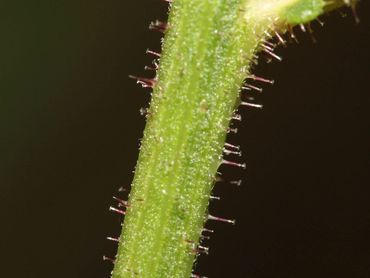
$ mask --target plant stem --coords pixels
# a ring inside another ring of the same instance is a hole
[[[124,278],[129,277],[152,278],[166,277],[177,278],[190,277],[194,260],[199,249],[199,241],[204,225],[208,218],[207,209],[217,170],[224,161],[222,154],[231,118],[241,101],[240,88],[244,80],[250,76],[250,67],[261,44],[265,39],[266,33],[272,30],[281,31],[286,27],[288,17],[292,18],[293,24],[297,24],[297,19],[303,23],[312,18],[302,18],[297,12],[289,13],[289,9],[294,6],[297,10],[296,3],[309,2],[301,0],[293,0],[263,1],[271,4],[268,9],[261,4],[262,0],[175,0],[172,6],[162,54],[157,78],[153,80],[139,80],[146,86],[153,86],[153,97],[147,116],[147,122],[127,208],[125,221],[112,278]],[[278,21],[274,16],[282,16]]]

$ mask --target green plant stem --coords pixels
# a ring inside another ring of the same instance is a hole
[[[306,21],[310,19],[286,12],[298,2],[308,2],[303,0],[267,1],[275,3],[267,10],[261,6],[261,0],[175,0],[172,6],[157,81],[154,87],[152,100],[133,182],[122,235],[120,239],[119,248],[113,273],[113,278],[124,278],[129,277],[152,278],[168,277],[175,278],[190,277],[202,230],[208,218],[207,209],[217,170],[222,163],[222,154],[231,118],[240,103],[240,87],[244,79],[249,76],[250,66],[261,43],[272,28],[277,31],[283,30],[289,22],[284,18],[277,19],[274,17],[287,14],[295,20]]]

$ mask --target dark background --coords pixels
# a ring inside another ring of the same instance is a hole
[[[107,235],[118,235],[121,220],[107,211],[112,197],[122,185],[128,189],[138,153],[138,144],[145,122],[138,109],[147,106],[149,95],[127,78],[128,74],[143,74],[143,67],[152,59],[144,54],[147,47],[159,51],[160,34],[148,30],[149,21],[166,18],[166,5],[159,0],[123,1],[74,0],[70,1],[10,1],[0,4],[0,220],[0,276],[21,278],[108,277],[113,265],[102,261],[103,254],[113,257],[115,253],[114,243],[104,240]],[[237,226],[211,224],[217,230],[209,243],[211,254],[199,259],[196,272],[211,277],[288,278],[329,277],[370,278],[370,230],[369,157],[370,8],[369,1],[362,1],[359,11],[362,22],[357,27],[349,10],[345,10],[346,17],[336,12],[322,19],[327,23],[322,29],[316,21],[313,26],[318,43],[312,44],[309,35],[296,30],[301,43],[277,50],[284,58],[283,63],[261,61],[255,72],[276,79],[276,86],[267,87],[261,101],[264,105],[264,111],[244,110],[239,134],[230,138],[231,143],[241,144],[248,167],[247,171],[224,172],[226,176],[244,179],[242,188],[220,183],[214,191],[223,200],[213,202],[210,209],[213,214],[237,219]]]

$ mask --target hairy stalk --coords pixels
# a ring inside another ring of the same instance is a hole
[[[112,278],[138,277],[143,278],[157,278],[161,277],[182,278],[191,277],[193,263],[199,248],[199,242],[205,222],[213,217],[206,213],[217,170],[221,164],[231,164],[221,158],[228,129],[234,112],[240,104],[247,105],[240,95],[240,88],[246,78],[251,77],[250,67],[267,36],[276,32],[282,33],[291,25],[302,24],[314,19],[326,9],[336,8],[346,3],[341,1],[303,0],[173,0],[157,78],[153,79],[144,79],[138,78],[138,82],[147,87],[153,87],[153,94],[132,188],[128,202],[121,202],[120,206],[126,206],[126,216]],[[245,167],[240,162],[235,166]]]

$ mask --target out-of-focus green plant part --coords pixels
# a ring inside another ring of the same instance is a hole
[[[240,103],[240,88],[246,78],[251,77],[250,68],[262,43],[269,34],[282,33],[291,25],[304,24],[314,19],[326,10],[349,4],[342,1],[300,0],[174,0],[171,6],[169,20],[157,77],[145,85],[153,85],[153,93],[131,192],[128,202],[126,216],[113,272],[113,278],[137,277],[142,278],[183,278],[190,277],[203,227],[208,218],[207,209],[217,170],[223,162],[222,155],[228,128],[234,112]]]

